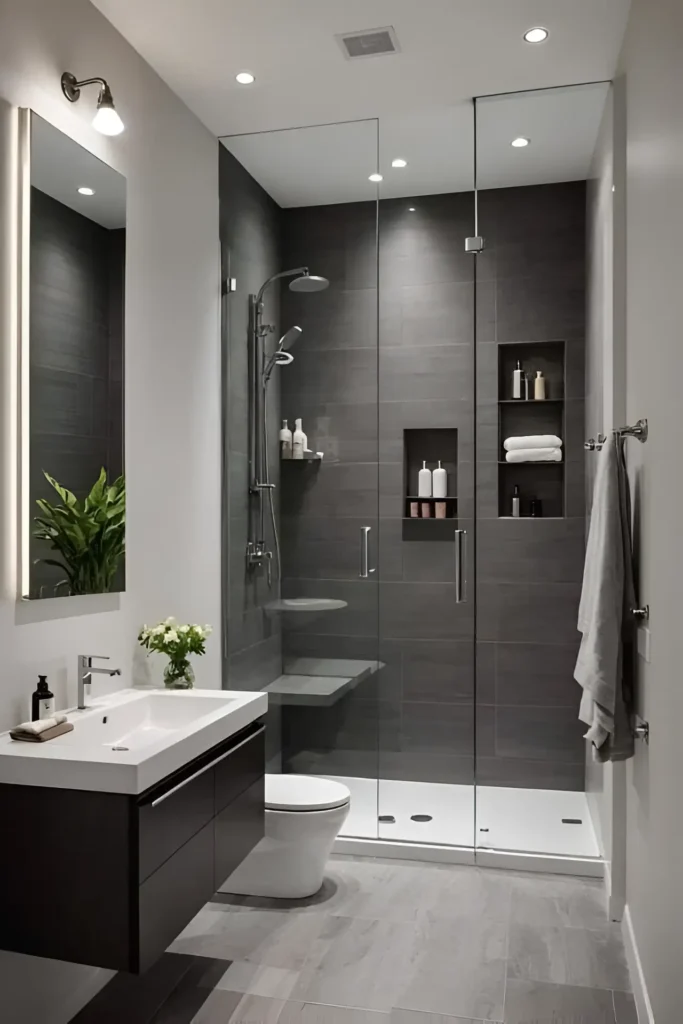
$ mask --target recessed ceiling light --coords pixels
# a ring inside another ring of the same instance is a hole
[[[87,196],[91,196],[95,194],[95,190],[89,187],[82,186],[77,189],[78,193]]]
[[[368,180],[372,182],[380,182],[383,180],[383,176],[378,173],[374,173],[370,175]]]
[[[548,38],[549,34],[548,29],[538,26],[530,29],[524,33],[524,40],[529,43],[535,44],[544,42]]]
[[[235,76],[238,83],[244,85],[252,84],[255,80],[255,76],[251,73],[247,71],[244,71],[239,73]]]
[[[407,161],[402,158],[397,158],[392,161],[392,168],[405,168],[407,165]]]
[[[516,148],[522,148],[527,147],[530,143],[530,139],[523,137],[518,137],[511,141],[511,145]]]
[[[409,212],[415,212],[416,208],[414,207],[410,207],[409,210]]]

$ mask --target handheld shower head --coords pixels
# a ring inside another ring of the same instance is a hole
[[[302,335],[302,330],[299,326],[294,326],[288,330],[280,339],[277,350],[280,352],[288,350],[298,339]]]

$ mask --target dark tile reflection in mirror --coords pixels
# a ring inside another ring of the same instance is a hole
[[[81,500],[88,495],[104,467],[110,484],[124,472],[124,346],[126,217],[125,178],[33,113],[32,118],[30,261],[30,457],[30,597],[68,596],[71,589],[61,568],[45,563],[44,558],[62,560],[47,542],[34,536],[39,497],[59,505],[60,499],[43,475],[47,473]],[[123,556],[109,589],[118,591],[126,588]],[[91,189],[93,194],[81,194],[83,188]]]

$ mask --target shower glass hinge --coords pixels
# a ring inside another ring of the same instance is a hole
[[[467,237],[465,241],[465,251],[469,253],[473,253],[475,254],[484,251],[485,247],[485,239],[481,236],[473,236],[471,237]]]

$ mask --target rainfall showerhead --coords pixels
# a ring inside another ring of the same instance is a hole
[[[302,333],[302,329],[298,326],[293,326],[280,339],[277,350],[279,352],[286,351],[298,340]]]
[[[304,274],[293,279],[289,285],[289,289],[294,292],[301,293],[311,293],[324,290],[329,287],[329,281],[327,278],[310,274],[306,271]]]

